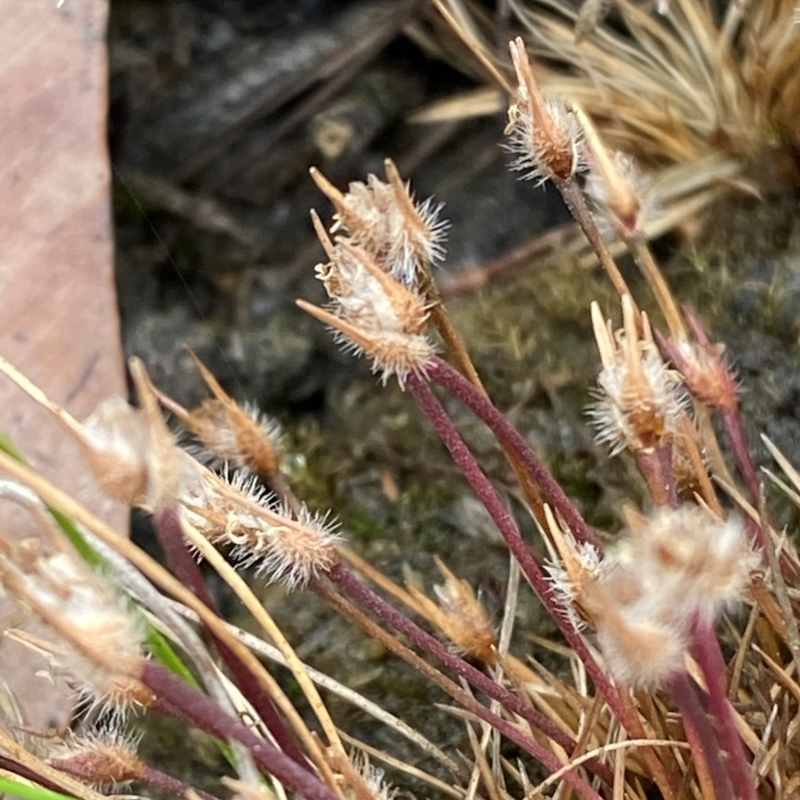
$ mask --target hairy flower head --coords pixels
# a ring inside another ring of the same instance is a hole
[[[298,301],[298,305],[334,329],[338,340],[349,350],[372,357],[373,372],[380,372],[384,383],[394,373],[402,386],[408,374],[424,375],[434,351],[433,345],[424,333],[429,310],[422,296],[397,281],[379,267],[366,251],[343,240],[332,242],[317,217],[313,215],[317,232],[330,260],[317,267],[317,276],[322,282],[331,300],[330,311],[319,308],[303,301]]]
[[[509,110],[509,120],[506,131],[510,138],[508,149],[519,156],[512,164],[512,169],[526,172],[524,178],[536,180],[540,184],[549,179],[557,183],[563,183],[571,179],[583,166],[580,149],[581,129],[576,117],[561,100],[544,97],[537,84],[522,39],[518,38],[510,44],[510,51],[518,82],[516,99]]]
[[[449,223],[438,218],[441,207],[429,199],[423,203],[416,203],[407,184],[402,179],[394,163],[387,159],[385,165],[387,181],[383,181],[373,174],[368,175],[367,182],[354,182],[349,185],[347,193],[342,193],[317,170],[312,168],[311,175],[317,185],[331,201],[336,209],[331,234],[343,234],[350,243],[362,249],[379,265],[401,283],[410,287],[417,286],[419,276],[429,274],[431,265],[444,258],[444,242]]]
[[[214,544],[232,546],[232,558],[244,568],[251,568],[271,581],[281,583],[291,589],[305,586],[309,581],[330,569],[337,561],[336,546],[341,540],[337,522],[328,514],[313,513],[304,506],[296,513],[278,502],[272,494],[263,489],[255,477],[245,472],[236,472],[229,482],[208,472],[203,486],[197,495],[184,497],[184,512],[192,525]]]
[[[645,316],[641,316],[644,335],[640,337],[630,296],[626,295],[622,299],[624,327],[613,337],[601,314],[596,303],[592,303],[592,316],[597,343],[603,367],[598,377],[598,400],[588,408],[590,416],[598,429],[597,440],[610,445],[612,454],[617,454],[627,447],[635,452],[654,447],[673,438],[679,430],[679,422],[686,405],[678,375],[667,367],[654,344]]]
[[[619,680],[644,687],[655,687],[683,668],[683,652],[691,638],[692,623],[699,618],[712,625],[724,609],[740,600],[760,562],[749,543],[742,523],[735,516],[723,521],[698,506],[685,505],[677,509],[662,509],[649,518],[641,518],[633,522],[631,533],[610,550],[601,563],[597,581],[592,587],[592,614],[599,641],[610,672]]]
[[[100,790],[121,788],[141,778],[146,769],[146,764],[138,757],[137,752],[141,739],[141,735],[132,735],[124,733],[122,728],[116,725],[107,725],[98,729],[83,733],[68,733],[66,737],[52,749],[47,760],[51,765],[92,785]]]
[[[16,637],[41,651],[50,661],[54,672],[64,676],[86,702],[105,704],[122,712],[128,707],[150,703],[151,694],[137,679],[143,660],[143,634],[138,621],[123,605],[110,588],[82,562],[65,541],[56,549],[36,540],[25,540],[17,544],[4,546],[0,558],[0,583],[7,594],[36,615],[47,626],[47,638],[31,637],[19,631]]]

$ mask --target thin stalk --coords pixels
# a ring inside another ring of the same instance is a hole
[[[147,766],[137,780],[160,792],[172,794],[180,798],[192,797],[196,796],[202,800],[221,800],[217,796],[196,788],[174,777],[154,768]],[[191,789],[192,795],[188,794]]]
[[[477,701],[470,693],[448,678],[366,616],[345,599],[334,594],[318,581],[310,586],[333,608],[360,627],[372,638],[376,639],[451,696],[465,709],[486,722],[511,741],[530,754],[552,772],[558,770],[563,766],[554,754],[521,731],[517,726],[501,717]],[[575,776],[575,781],[564,780],[588,799],[599,800],[599,795],[581,778]],[[607,767],[596,761],[586,764],[610,786],[613,777]]]
[[[249,727],[240,720],[223,713],[218,704],[173,675],[156,662],[144,660],[139,678],[158,696],[153,708],[172,715],[176,714],[201,729],[226,741],[232,740],[242,742],[250,751],[255,761],[265,773],[273,776],[290,791],[298,793],[307,800],[338,800],[337,796],[317,777],[303,768],[272,744],[256,735]]]
[[[476,389],[456,370],[435,355],[427,367],[426,374],[429,380],[442,386],[460,400],[491,429],[501,444],[516,454],[546,498],[561,516],[574,535],[577,541],[590,544],[602,551],[602,547],[594,532],[587,524],[551,473],[530,447],[524,438],[492,403]]]
[[[344,753],[344,749],[337,730],[315,686],[307,673],[303,664],[281,630],[244,580],[225,560],[215,547],[188,523],[184,523],[185,533],[195,547],[224,580],[270,637],[286,660],[288,666],[319,722],[330,748],[335,752]],[[324,754],[318,737],[311,732],[291,702],[271,675],[267,673],[272,686],[271,696],[289,721],[305,746],[321,775],[326,778],[330,786],[334,786],[334,778]]]
[[[761,491],[761,486],[742,425],[738,409],[733,413],[722,413],[723,422],[736,462],[751,496],[751,500],[756,508],[760,507]],[[752,531],[755,537],[757,545],[762,548],[765,546],[764,539],[765,534],[757,523],[752,526]]]
[[[581,228],[589,243],[620,297],[631,293],[614,260],[592,216],[587,204],[582,190],[574,180],[558,181],[556,184],[570,212]],[[634,308],[638,319],[638,309]]]
[[[264,692],[253,674],[221,639],[206,629],[218,652],[233,676],[239,690],[250,703],[281,749],[300,765],[305,766],[307,762],[304,755],[279,715],[273,700]],[[208,590],[198,564],[186,548],[186,536],[176,509],[168,509],[153,516],[154,528],[170,569],[178,580],[188,588],[215,614],[219,616],[217,604]]]
[[[437,287],[430,275],[426,274],[422,288],[431,304],[430,316],[446,347],[460,372],[485,396],[490,397],[479,376],[461,336],[443,303]],[[503,446],[504,456],[514,471],[530,508],[541,525],[545,526],[545,516],[543,500],[537,486],[531,479],[524,465],[513,451]]]
[[[672,444],[666,443],[651,449],[642,450],[636,453],[638,466],[647,483],[654,506],[674,508],[678,508],[678,500],[674,473],[672,469]]]
[[[686,328],[677,304],[673,295],[648,247],[647,242],[641,235],[636,234],[631,236],[625,236],[625,243],[633,256],[650,287],[662,312],[673,339],[686,338]]]
[[[757,800],[752,772],[748,764],[742,740],[738,732],[725,687],[725,664],[717,638],[710,621],[697,614],[693,624],[693,653],[702,672],[707,686],[710,710],[719,725],[721,742],[728,755],[728,765],[735,785],[742,800]]]
[[[506,510],[497,494],[428,385],[414,376],[410,376],[408,385],[422,409],[446,446],[464,475],[491,516],[524,574],[571,646],[584,665],[604,699],[631,736],[635,738],[638,733],[621,703],[615,690],[587,647],[582,638],[555,600],[548,582],[535,559],[531,555],[516,525]]]
[[[575,741],[551,721],[495,681],[449,650],[447,646],[421,628],[403,613],[385,601],[357,578],[341,561],[325,574],[340,590],[362,607],[399,632],[406,636],[420,648],[432,655],[477,689],[497,701],[509,711],[516,714],[571,753],[575,746]]]
[[[668,684],[668,689],[680,712],[687,730],[687,735],[693,743],[692,748],[693,757],[703,761],[710,777],[717,800],[724,800],[735,797],[729,774],[721,758],[719,744],[693,683],[685,671],[672,676]]]

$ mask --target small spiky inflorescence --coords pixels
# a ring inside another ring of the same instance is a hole
[[[372,800],[394,800],[398,791],[385,780],[385,773],[383,769],[374,766],[366,755],[358,755],[349,759],[348,769],[344,770],[345,781],[349,777],[353,784],[358,782],[359,786],[345,786],[343,794],[347,800],[356,800],[364,797],[364,791],[357,791],[363,788]]]
[[[196,494],[182,497],[185,519],[212,543],[233,547],[232,558],[244,568],[252,568],[272,582],[278,582],[291,589],[303,587],[312,579],[330,569],[337,561],[336,547],[343,537],[337,532],[338,522],[328,514],[315,514],[302,505],[297,513],[278,503],[273,495],[265,490],[255,477],[245,472],[236,472],[229,483],[208,472]]]
[[[48,762],[57,768],[73,775],[101,790],[108,789],[117,790],[141,778],[146,770],[146,764],[136,755],[142,736],[124,733],[119,726],[107,725],[96,730],[81,734],[71,733],[52,749],[48,757]]]
[[[687,387],[695,399],[704,403],[723,414],[733,414],[737,412],[739,402],[737,381],[734,373],[723,358],[724,346],[710,342],[706,333],[693,313],[687,311],[687,317],[698,341],[694,342],[683,336],[671,341],[660,336],[659,341],[660,347],[679,371]]]
[[[518,82],[516,102],[511,105],[506,133],[510,138],[508,149],[518,156],[512,165],[513,169],[525,172],[524,179],[536,180],[539,185],[549,179],[559,184],[570,180],[583,166],[580,147],[581,129],[576,117],[560,99],[544,98],[535,80],[523,41],[519,38],[510,43],[510,51]]]
[[[595,615],[599,640],[610,671],[619,679],[635,685],[656,686],[682,667],[684,650],[691,638],[691,626],[696,614],[713,623],[723,608],[740,600],[758,561],[750,547],[742,525],[736,518],[723,523],[697,507],[685,506],[675,511],[662,511],[643,525],[642,529],[611,551],[604,563],[600,587],[606,603]]]
[[[638,235],[643,233],[646,223],[658,216],[659,210],[651,195],[653,184],[652,176],[641,172],[632,156],[618,151],[604,159],[592,157],[585,186],[586,193],[591,199],[605,229],[604,233],[611,239],[621,227],[626,235]]]
[[[123,713],[127,708],[149,704],[152,694],[136,679],[143,661],[143,633],[137,620],[123,606],[112,590],[79,559],[66,541],[57,548],[48,548],[38,540],[25,540],[15,545],[3,542],[0,557],[0,582],[6,592],[43,622],[52,636],[52,640],[32,639],[20,633],[21,640],[27,639],[47,656],[55,673],[64,675],[86,703],[107,705],[116,713]]]
[[[316,169],[311,170],[312,179],[335,206],[334,223],[330,230],[331,235],[344,235],[350,243],[364,250],[379,265],[399,282],[411,288],[416,287],[420,277],[429,274],[431,266],[444,258],[444,243],[449,223],[439,218],[442,206],[429,199],[420,204],[415,202],[408,183],[404,183],[394,163],[388,158],[385,163],[387,182],[382,181],[372,173],[365,182],[351,182],[346,193],[342,193]]]
[[[485,663],[492,663],[496,660],[497,634],[486,609],[478,599],[469,583],[453,574],[438,557],[434,557],[437,567],[444,578],[444,584],[434,586],[434,592],[438,601],[438,606],[420,590],[413,586],[409,586],[409,592],[420,605],[425,617],[447,636],[459,651],[468,657],[477,659]]]
[[[324,310],[303,301],[298,301],[299,306],[333,328],[340,343],[357,354],[366,354],[372,358],[372,371],[380,373],[384,384],[393,373],[402,387],[408,374],[424,375],[435,350],[425,333],[428,310],[426,302],[420,294],[398,282],[379,266],[367,252],[343,239],[332,242],[315,214],[314,225],[330,261],[317,267],[317,276],[323,283],[331,301],[331,311]]]
[[[100,403],[94,411],[83,423],[83,437],[77,438],[99,486],[106,494],[129,505],[138,505],[144,503],[147,495],[147,456],[148,438],[146,424],[140,410],[134,408],[121,397],[112,397]]]
[[[636,686],[655,688],[683,669],[683,653],[690,643],[693,623],[698,617],[712,626],[724,608],[741,599],[760,560],[750,545],[743,524],[735,517],[722,521],[697,506],[686,505],[674,510],[661,510],[648,519],[633,520],[630,535],[611,548],[600,563],[578,552],[564,561],[564,568],[556,574],[556,586],[561,597],[585,611],[595,628],[609,671],[617,680]]]
[[[693,216],[722,192],[757,184],[762,188],[798,181],[797,147],[800,142],[800,49],[796,30],[791,27],[794,0],[780,0],[718,6],[704,0],[673,0],[658,17],[649,7],[623,0],[615,4],[619,22],[606,26],[599,17],[587,28],[571,2],[559,0],[543,5],[512,2],[512,8],[525,28],[531,53],[536,56],[542,86],[586,111],[611,147],[633,155],[648,169],[658,171],[657,192],[665,212],[662,229]]]
[[[214,398],[206,400],[191,412],[158,390],[154,390],[160,402],[180,420],[200,441],[200,446],[189,449],[192,454],[214,470],[228,464],[237,469],[245,469],[267,480],[273,479],[280,472],[279,457],[281,429],[279,424],[260,412],[256,406],[246,403],[243,408],[233,400],[195,354],[188,351],[206,383],[214,394]]]
[[[617,454],[628,448],[637,453],[670,441],[680,432],[680,418],[684,413],[687,401],[681,390],[679,378],[663,361],[653,341],[645,315],[641,315],[644,334],[640,337],[630,296],[622,297],[623,329],[613,336],[596,303],[592,304],[592,317],[595,334],[603,368],[598,378],[598,400],[589,407],[589,414],[598,431],[597,440],[610,446],[612,454]]]

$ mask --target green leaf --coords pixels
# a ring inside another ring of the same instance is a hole
[[[27,784],[4,776],[0,776],[0,797],[17,798],[20,800],[74,800],[74,795],[67,795],[44,788],[40,786]]]

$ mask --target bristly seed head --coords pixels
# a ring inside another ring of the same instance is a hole
[[[347,194],[340,192],[316,169],[311,170],[312,178],[335,206],[336,212],[330,234],[342,234],[352,244],[362,249],[383,269],[403,285],[413,288],[417,286],[420,276],[429,274],[431,265],[444,258],[444,243],[449,223],[438,218],[442,204],[436,204],[430,199],[420,204],[414,201],[408,184],[403,182],[395,165],[390,159],[385,162],[387,181],[382,181],[372,173],[365,182],[354,182],[349,185]]]
[[[740,600],[760,562],[750,545],[743,526],[735,516],[723,521],[697,506],[686,505],[674,510],[661,510],[650,518],[638,520],[632,533],[607,553],[599,568],[599,577],[588,592],[578,592],[577,601],[590,607],[600,644],[610,672],[619,680],[635,686],[654,688],[683,668],[683,653],[690,639],[693,620],[699,618],[712,625],[724,609]]]
[[[598,400],[589,407],[589,415],[598,429],[597,440],[610,445],[612,454],[618,454],[628,447],[634,452],[652,448],[672,439],[680,431],[680,418],[685,412],[687,401],[677,374],[669,369],[660,356],[650,334],[645,315],[641,317],[645,335],[640,339],[631,298],[626,294],[622,300],[624,328],[613,337],[596,303],[592,303],[592,320],[603,367],[598,378]]]
[[[49,755],[47,763],[90,784],[99,790],[115,790],[125,786],[141,778],[146,769],[146,764],[138,757],[137,752],[141,739],[141,735],[125,735],[118,726],[108,725],[97,730],[82,734],[70,733]]]
[[[328,514],[315,514],[303,506],[298,514],[279,504],[274,496],[262,488],[256,478],[245,472],[236,472],[229,482],[209,473],[199,496],[186,498],[184,512],[193,526],[214,544],[233,546],[232,558],[244,568],[254,568],[257,574],[264,575],[269,581],[281,583],[291,589],[303,587],[312,579],[329,570],[337,561],[336,545],[343,539],[338,532],[338,522]]]
[[[54,672],[65,676],[86,703],[108,704],[113,712],[123,714],[127,708],[150,703],[151,694],[137,679],[143,660],[143,635],[139,623],[125,608],[108,586],[69,550],[44,552],[23,543],[9,547],[0,557],[0,585],[24,607],[29,608],[55,636],[53,642],[29,639],[52,663]]]
[[[526,172],[523,178],[536,180],[538,185],[549,179],[560,185],[572,179],[583,167],[580,144],[582,133],[578,120],[561,100],[544,98],[536,82],[523,41],[519,37],[510,44],[510,50],[518,81],[516,100],[509,109],[509,121],[505,132],[511,137],[507,148],[518,156],[512,165],[512,169]]]
[[[681,374],[688,389],[694,398],[725,415],[736,414],[739,402],[737,381],[734,372],[726,363],[722,355],[724,349],[721,345],[712,343],[696,316],[690,311],[686,309],[686,316],[697,338],[697,342],[692,342],[684,337],[672,341],[659,336],[659,345]]]
[[[322,281],[331,300],[330,312],[302,301],[297,304],[335,330],[337,340],[347,349],[359,354],[364,353],[371,357],[373,372],[381,373],[383,384],[395,373],[402,388],[409,373],[424,376],[435,349],[425,333],[428,308],[422,296],[398,282],[380,268],[367,252],[343,240],[333,244],[315,216],[317,231],[330,259],[329,263],[317,266],[317,276]]]

